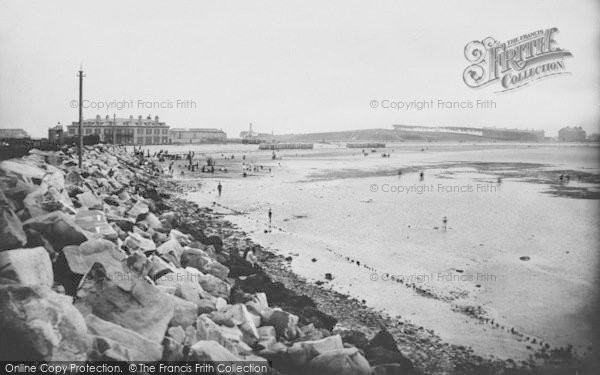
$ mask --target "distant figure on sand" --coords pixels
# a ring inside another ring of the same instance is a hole
[[[272,211],[270,207],[268,213],[269,224],[271,224],[272,220]]]
[[[447,227],[447,218],[445,215],[443,218],[443,230],[446,231]]]
[[[219,197],[221,197],[222,190],[222,186],[220,182],[220,180],[217,187]]]
[[[424,173],[422,170],[420,173],[420,180],[423,181],[424,179]]]
[[[564,177],[562,173],[559,177],[560,183],[564,182],[563,181],[563,179]]]

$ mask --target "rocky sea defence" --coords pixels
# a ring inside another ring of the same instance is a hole
[[[228,237],[212,234],[209,211],[177,197],[179,186],[163,176],[154,161],[141,155],[127,154],[126,150],[99,145],[85,148],[82,169],[78,168],[73,148],[57,152],[32,151],[24,158],[0,161],[0,359],[4,361],[207,361],[211,362],[244,361],[268,365],[270,373],[293,374],[407,374],[419,373],[410,360],[402,354],[390,333],[382,330],[368,340],[364,333],[336,329],[337,319],[321,311],[312,299],[272,280],[264,268],[247,262],[242,254],[246,247]]]

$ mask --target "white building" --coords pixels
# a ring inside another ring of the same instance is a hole
[[[227,137],[226,133],[219,129],[213,128],[173,128],[169,130],[169,142],[172,144],[183,144],[204,143],[212,141],[225,141]]]

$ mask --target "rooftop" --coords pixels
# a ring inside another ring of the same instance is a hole
[[[220,129],[212,128],[172,128],[168,131],[173,132],[224,132]]]
[[[104,117],[98,115],[94,118],[83,119],[83,125],[115,126],[133,126],[137,125],[154,126],[166,126],[165,122],[159,122],[159,118],[157,115],[153,118],[149,115],[146,117],[141,116],[135,117],[132,114],[130,117],[126,118],[119,117],[115,118],[108,115]],[[77,125],[79,121],[73,121],[71,125]]]

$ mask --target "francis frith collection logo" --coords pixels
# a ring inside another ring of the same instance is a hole
[[[500,92],[511,90],[522,87],[540,79],[568,73],[566,69],[564,59],[573,56],[569,51],[558,47],[555,36],[558,32],[558,28],[551,28],[544,30],[538,30],[509,40],[505,42],[500,42],[491,37],[486,38],[480,41],[473,41],[466,45],[464,52],[465,57],[471,64],[464,70],[463,79],[466,85],[472,88],[479,88],[490,84],[497,83],[501,86]]]

